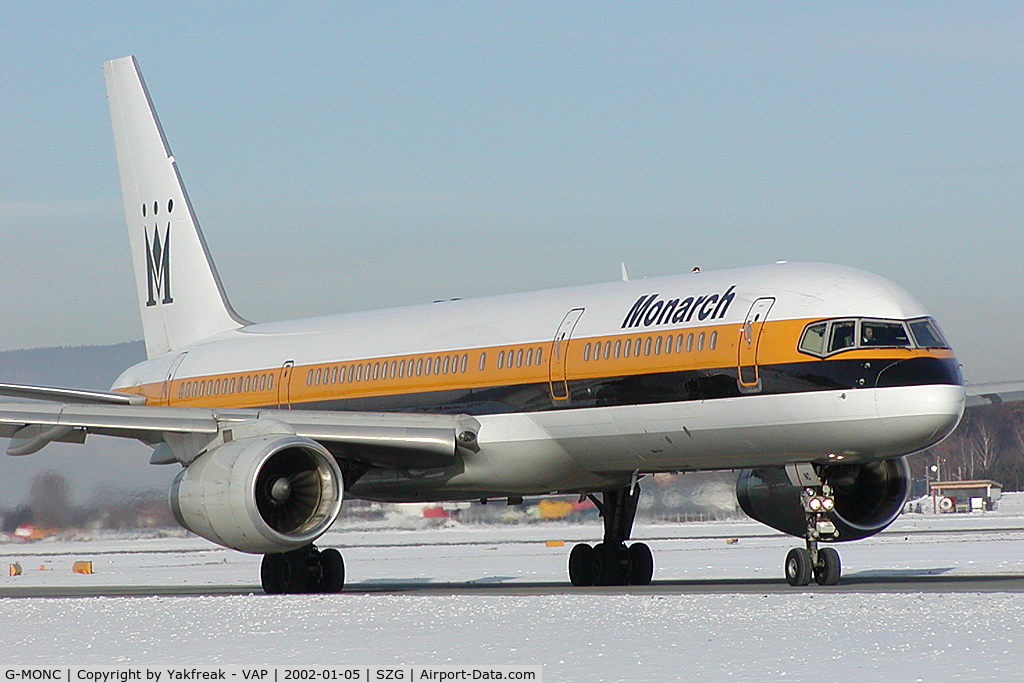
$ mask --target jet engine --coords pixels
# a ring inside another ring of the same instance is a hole
[[[336,460],[322,445],[310,439],[293,435],[274,434],[232,441],[204,453],[179,474],[172,485],[169,496],[170,507],[179,523],[187,529],[217,544],[247,553],[282,553],[310,544],[330,527],[340,512],[343,494],[342,474]]]
[[[833,490],[834,508],[828,515],[838,530],[838,541],[858,540],[880,532],[893,522],[903,509],[910,483],[910,469],[905,457],[859,464],[830,465],[823,468],[822,479],[830,484]],[[792,484],[783,468],[770,467],[751,470],[742,470],[736,483],[736,492],[740,506],[749,517],[792,536],[805,537],[807,522],[800,498],[801,488]]]

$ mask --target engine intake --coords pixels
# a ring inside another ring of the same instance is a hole
[[[169,496],[170,507],[179,523],[187,529],[215,543],[244,552],[255,553],[279,553],[299,548],[312,542],[327,530],[339,515],[343,496],[342,476],[336,460],[322,445],[308,438],[276,434],[232,441],[203,454],[179,474],[172,485]]]
[[[848,541],[862,539],[880,532],[893,522],[903,509],[910,484],[910,469],[905,457],[859,464],[830,465],[824,468],[823,477],[832,487],[835,507],[828,515],[839,532],[838,541]],[[741,471],[736,486],[737,499],[744,512],[753,519],[790,535],[804,538],[806,531],[806,519],[800,499],[801,488],[792,484],[783,468],[761,468]]]

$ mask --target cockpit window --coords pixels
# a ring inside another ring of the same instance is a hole
[[[866,321],[861,321],[861,330],[860,347],[910,347],[911,343],[905,327],[901,322]]]
[[[828,353],[834,353],[841,350],[854,347],[855,333],[855,321],[851,320],[833,322],[831,328],[828,347]]]
[[[927,318],[910,320],[909,324],[916,342],[919,347],[928,348],[948,348],[948,343],[945,341],[934,320]]]
[[[828,323],[824,322],[808,326],[804,332],[798,348],[802,351],[816,355],[822,355],[824,350],[825,335]]]
[[[819,321],[806,325],[797,347],[800,352],[815,356],[824,357],[843,351],[859,348],[949,348],[934,320],[930,318],[919,318],[909,321],[892,320],[846,319]]]

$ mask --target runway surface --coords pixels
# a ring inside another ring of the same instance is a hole
[[[342,595],[469,596],[649,596],[719,594],[968,593],[1024,593],[1024,520],[990,518],[983,520],[905,520],[891,531],[863,541],[836,545],[843,557],[844,575],[838,586],[792,588],[782,578],[781,559],[795,540],[742,522],[682,528],[654,526],[639,529],[638,536],[655,550],[655,579],[649,586],[574,587],[566,580],[565,559],[573,544],[594,535],[589,527],[493,529],[430,529],[414,531],[349,530],[331,533],[322,545],[339,547],[345,554],[348,582]],[[182,536],[162,539],[113,539],[0,545],[0,560],[19,560],[25,575],[0,579],[0,598],[165,597],[263,596],[258,580],[260,557],[231,552],[195,538]],[[65,572],[73,560],[90,558],[96,567],[95,576],[78,576]],[[564,537],[553,548],[544,538]]]
[[[916,575],[898,575],[856,576],[845,577],[839,585],[828,587],[812,585],[805,588],[793,588],[782,579],[753,580],[749,579],[655,580],[649,586],[574,587],[567,582],[519,582],[506,584],[498,582],[382,582],[345,586],[344,595],[473,596],[631,595],[636,596],[694,594],[784,594],[797,592],[852,593],[1024,593],[1024,576],[1012,574],[968,576]],[[156,597],[191,597],[264,595],[259,584],[241,585],[201,586],[187,585],[175,586],[139,585],[83,586],[12,586],[0,588],[0,598]]]
[[[31,543],[0,542],[0,621],[12,625],[0,642],[0,660],[10,665],[208,664],[334,666],[343,663],[390,665],[463,663],[542,665],[546,681],[675,681],[684,670],[688,680],[816,682],[822,678],[890,681],[941,680],[955,673],[965,680],[1017,680],[1024,660],[1024,513],[949,517],[921,515],[902,516],[886,534],[839,546],[844,576],[839,586],[791,588],[781,577],[786,551],[800,542],[748,521],[678,524],[639,524],[633,538],[652,547],[656,578],[648,587],[573,587],[567,582],[566,562],[574,543],[598,541],[601,530],[598,524],[454,525],[408,527],[360,524],[333,528],[317,545],[343,550],[348,584],[343,593],[330,595],[265,595],[259,587],[260,556],[239,554],[183,534],[116,535],[88,534]],[[74,574],[74,562],[91,561],[94,574]],[[7,567],[17,564],[22,573],[8,577]]]

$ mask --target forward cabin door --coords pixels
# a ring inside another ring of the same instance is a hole
[[[556,332],[549,355],[549,381],[551,397],[556,401],[568,401],[569,397],[567,382],[567,356],[572,333],[581,316],[584,312],[585,308],[577,308],[569,311],[563,319]]]
[[[294,361],[290,360],[284,363],[281,369],[281,373],[280,380],[278,384],[278,407],[282,409],[290,409],[290,381],[294,365]]]
[[[164,380],[161,392],[160,405],[171,405],[171,386],[175,373],[187,355],[187,351],[180,354],[172,363]]]
[[[771,307],[776,300],[772,297],[764,297],[756,300],[748,312],[739,333],[737,366],[738,370],[738,385],[741,393],[757,393],[761,391],[762,385],[758,367],[758,350],[764,325]]]

